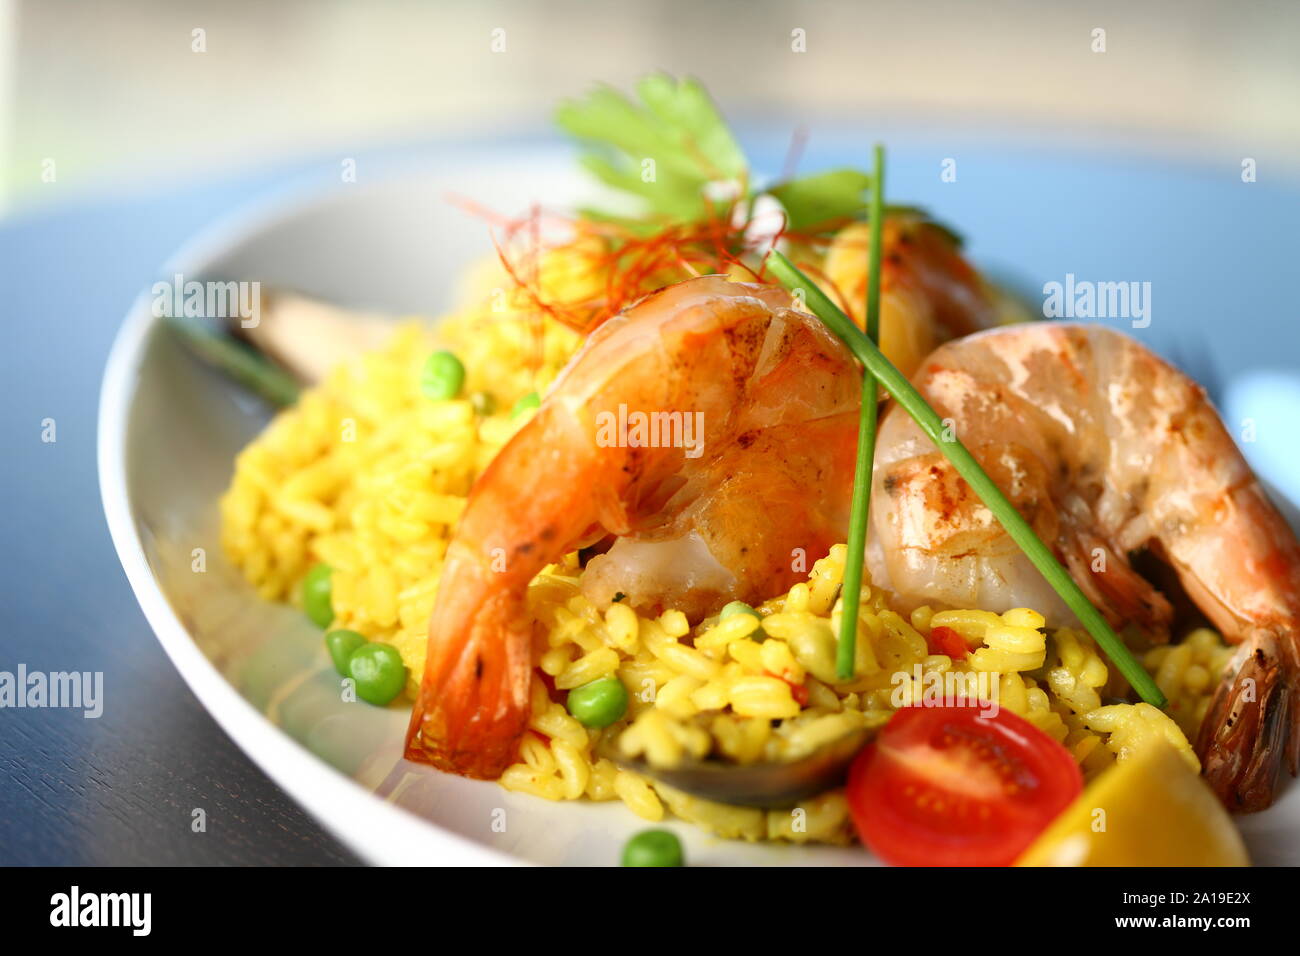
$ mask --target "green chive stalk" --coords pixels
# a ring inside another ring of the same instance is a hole
[[[854,677],[860,597],[869,510],[878,413],[878,385],[874,375],[864,366],[855,470],[847,545],[848,552],[843,577],[841,620],[837,648],[837,675],[842,681]],[[870,242],[868,256],[867,292],[865,318],[866,335],[873,344],[879,342],[879,307],[881,252],[884,211],[884,148],[878,144],[874,148],[872,189],[869,213]]]

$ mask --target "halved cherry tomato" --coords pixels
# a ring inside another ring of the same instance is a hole
[[[978,866],[1010,865],[1038,834],[1082,792],[1082,772],[1068,751],[1028,722],[1004,709],[985,717],[980,706],[957,707],[907,707],[896,712],[874,742],[861,752],[850,769],[847,793],[852,819],[863,842],[885,861],[895,865]]]
[[[965,659],[969,653],[969,647],[964,639],[958,632],[951,628],[943,626],[933,627],[927,642],[930,653],[945,655],[954,660]]]

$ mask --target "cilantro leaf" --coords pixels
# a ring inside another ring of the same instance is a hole
[[[647,214],[682,221],[696,221],[706,217],[710,206],[705,194],[709,183],[746,180],[748,166],[742,151],[702,85],[691,79],[678,81],[661,73],[642,78],[637,87],[638,103],[607,86],[598,87],[584,99],[563,102],[554,117],[560,127],[587,145],[579,162],[598,179],[615,189],[639,197]]]
[[[871,175],[852,169],[839,169],[809,175],[772,186],[767,192],[780,201],[787,214],[789,228],[798,231],[829,224],[838,220],[856,218],[863,214],[867,207],[865,193],[872,183]]]

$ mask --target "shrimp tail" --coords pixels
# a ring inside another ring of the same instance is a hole
[[[490,587],[491,568],[466,553],[449,553],[440,591],[447,590],[446,620],[454,623],[431,638],[426,669],[407,734],[406,759],[430,764],[444,771],[481,779],[496,779],[516,760],[519,742],[529,720],[529,689],[531,670],[531,621],[520,612],[522,597]]]
[[[1197,743],[1207,781],[1228,809],[1238,812],[1255,812],[1271,805],[1286,768],[1294,777],[1300,758],[1300,667],[1294,636],[1259,627],[1238,649],[1203,721]]]

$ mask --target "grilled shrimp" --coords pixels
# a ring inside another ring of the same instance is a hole
[[[1146,551],[1172,567],[1187,594],[1231,643],[1240,644],[1204,721],[1198,743],[1206,776],[1227,807],[1257,810],[1270,804],[1284,765],[1294,776],[1300,747],[1300,545],[1257,481],[1199,386],[1130,338],[1104,327],[1037,324],[991,330],[942,346],[923,363],[913,382],[1068,568],[1077,582],[1114,624],[1136,623],[1153,635],[1167,635],[1173,614],[1169,600],[1128,563],[1132,554]],[[868,562],[874,581],[891,590],[906,607],[933,604],[1003,610],[1022,605],[1045,609],[1050,626],[1072,621],[1068,611],[988,511],[904,411],[893,407],[882,422],[876,456]]]
[[[533,626],[525,605],[526,586],[543,567],[574,549],[611,534],[620,537],[606,555],[588,565],[594,587],[613,600],[615,586],[637,608],[679,607],[699,618],[731,599],[755,601],[787,588],[800,577],[791,553],[804,548],[809,562],[828,552],[847,523],[861,377],[847,349],[814,318],[790,309],[789,295],[777,288],[703,276],[656,292],[594,332],[555,383],[535,417],[516,434],[477,481],[447,555],[430,627],[426,669],[407,738],[407,756],[464,775],[494,779],[514,760],[528,718]]]

